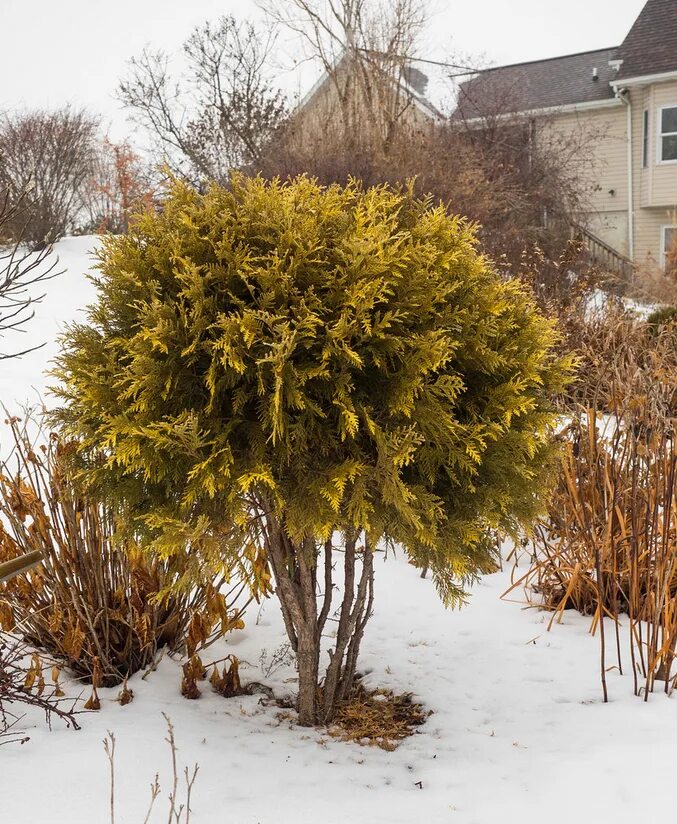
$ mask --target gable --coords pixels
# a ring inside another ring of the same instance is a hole
[[[617,76],[618,80],[677,71],[677,0],[648,0],[619,50],[619,56],[624,61]]]

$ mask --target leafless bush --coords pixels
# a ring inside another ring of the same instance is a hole
[[[20,238],[39,250],[74,228],[82,205],[82,190],[85,183],[92,175],[95,139],[98,128],[98,121],[83,110],[65,107],[55,111],[35,110],[5,115],[0,121],[0,191],[7,192],[11,203],[15,204],[23,197],[22,208],[15,211],[12,221],[8,221],[4,228],[14,240]]]
[[[428,195],[479,225],[478,236],[485,251],[506,271],[519,276],[527,256],[532,264],[538,258],[541,275],[549,268],[553,273],[561,259],[567,257],[580,275],[589,268],[580,244],[573,255],[571,227],[586,209],[588,167],[580,160],[589,154],[597,135],[583,128],[553,140],[547,117],[537,130],[528,118],[509,113],[471,124],[453,119],[435,121],[420,114],[418,120],[405,116],[393,123],[388,141],[377,140],[368,127],[356,126],[348,140],[336,118],[309,120],[301,111],[278,133],[256,167],[267,177],[286,177],[305,172],[327,184],[355,177],[370,185],[412,182],[417,195]],[[368,118],[367,109],[360,110],[364,121]]]
[[[338,0],[329,4],[318,0],[261,0],[275,22],[293,33],[325,76],[272,141],[257,167],[267,177],[286,177],[305,172],[328,184],[356,177],[368,185],[412,181],[417,195],[429,195],[479,225],[478,235],[486,252],[502,267],[518,275],[524,254],[533,255],[536,251],[553,264],[570,251],[571,227],[589,209],[594,153],[601,129],[582,125],[561,129],[554,116],[527,116],[524,112],[523,84],[481,83],[482,95],[474,95],[477,78],[458,87],[453,82],[447,97],[455,102],[446,116],[426,99],[426,64],[417,62],[426,20],[426,4],[415,0]],[[451,56],[446,62],[467,77],[471,69],[465,60]],[[586,267],[580,248],[576,262],[579,271]]]
[[[203,587],[168,595],[164,593],[182,572],[164,561],[147,559],[131,538],[118,539],[115,509],[77,490],[69,469],[69,456],[76,445],[60,442],[54,435],[46,446],[35,447],[16,418],[9,421],[14,447],[13,456],[0,470],[0,562],[34,551],[42,553],[43,562],[39,567],[0,586],[0,627],[23,634],[30,642],[63,660],[74,672],[92,682],[94,687],[118,685],[134,672],[152,665],[159,649],[185,650],[189,655],[232,628],[242,626],[241,616],[245,606],[239,598],[246,588],[234,569],[227,594],[222,593],[226,575],[216,575]]]
[[[15,637],[6,633],[0,633],[0,745],[10,743],[23,743],[29,739],[19,729],[23,716],[18,713],[18,707],[33,707],[44,713],[46,723],[51,726],[52,718],[58,718],[74,729],[79,729],[75,716],[75,702],[67,700],[59,682],[59,668],[51,665],[30,649],[26,644]]]
[[[8,191],[0,195],[0,339],[10,333],[24,333],[26,324],[34,317],[34,305],[42,300],[44,295],[35,292],[35,287],[58,275],[57,259],[51,255],[51,250],[48,246],[38,252],[30,253],[21,245],[21,238],[15,241],[8,241],[9,229],[19,218],[22,213],[23,198],[19,197],[13,205],[10,200]],[[35,347],[9,352],[0,350],[0,361],[25,354]]]

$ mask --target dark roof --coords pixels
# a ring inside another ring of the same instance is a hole
[[[505,66],[483,71],[461,85],[455,119],[487,116],[491,113],[524,111],[606,100],[613,97],[614,93],[609,84],[613,81],[677,71],[677,0],[648,0],[621,46],[543,60]],[[622,61],[617,72],[608,65],[611,60]],[[593,79],[593,69],[597,69],[598,80]]]
[[[619,57],[624,60],[617,77],[621,79],[664,73],[677,70],[677,0],[648,0],[643,9],[619,50]]]
[[[406,83],[420,95],[425,95],[428,86],[429,80],[428,76],[422,71],[410,63],[404,67],[403,76]]]
[[[618,48],[607,48],[599,50],[495,68],[484,71],[462,84],[459,91],[458,107],[453,118],[468,118],[486,116],[493,113],[517,112],[611,99],[614,95],[609,82],[617,76],[608,61],[618,58]],[[666,0],[677,4],[677,0]]]

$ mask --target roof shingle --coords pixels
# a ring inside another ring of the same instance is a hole
[[[671,72],[677,70],[677,0],[648,0],[619,50],[619,57],[624,60],[617,77],[621,79]]]
[[[618,58],[618,48],[607,48],[599,50],[560,57],[494,68],[482,72],[460,86],[456,118],[483,117],[493,113],[519,112],[610,99],[615,97],[609,82],[617,76],[608,61]]]

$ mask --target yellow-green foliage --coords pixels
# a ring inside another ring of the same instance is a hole
[[[512,529],[535,514],[550,455],[551,394],[565,381],[569,365],[552,355],[556,335],[520,284],[502,280],[477,250],[473,229],[465,221],[399,190],[323,187],[304,177],[286,184],[237,177],[229,190],[215,186],[203,195],[177,183],[160,214],[143,215],[126,236],[107,238],[98,259],[98,301],[89,311],[89,321],[67,330],[57,371],[62,381],[63,425],[106,461],[91,460],[93,477],[126,500],[157,549],[167,554],[180,541],[191,540],[197,554],[240,550],[241,530],[263,496],[272,503],[291,538],[321,537],[350,525],[366,530],[374,541],[385,538],[401,543],[417,564],[431,566],[443,597],[450,602],[461,595],[461,583],[492,567],[489,529]]]

